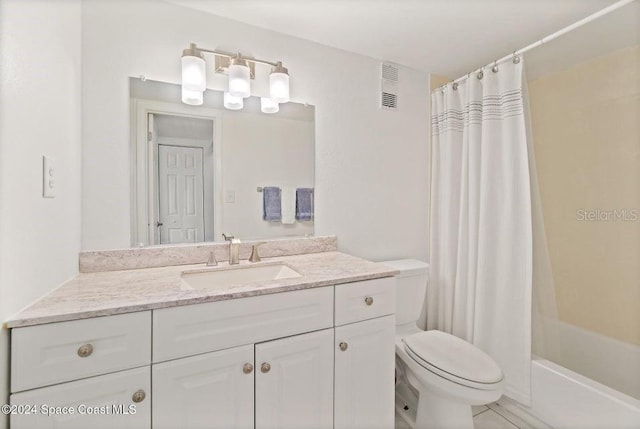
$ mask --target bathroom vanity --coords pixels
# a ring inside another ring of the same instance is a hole
[[[395,270],[338,252],[329,252],[277,257],[253,264],[244,261],[234,268],[225,265],[208,269],[200,264],[81,274],[10,321],[12,350],[11,379],[12,428],[225,428],[392,428],[394,423],[394,394]],[[283,265],[299,276],[264,280],[234,281],[233,271]],[[206,281],[228,270],[229,282]],[[202,277],[196,282],[184,279],[193,276]]]

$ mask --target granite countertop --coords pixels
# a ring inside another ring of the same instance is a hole
[[[81,273],[8,320],[5,325],[12,328],[140,311],[284,292],[392,276],[399,272],[381,264],[372,262],[336,251],[269,258],[263,258],[262,262],[252,264],[245,260],[240,261],[240,265],[266,265],[281,261],[300,273],[301,277],[226,286],[208,290],[191,288],[181,277],[183,271],[223,269],[230,266],[225,262],[216,267],[206,267],[203,263],[198,264],[90,273]]]

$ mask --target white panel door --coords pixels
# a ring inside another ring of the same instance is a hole
[[[334,337],[333,328],[255,345],[256,367],[255,387],[256,391],[256,429],[316,429],[333,428],[333,343]]]
[[[392,429],[394,425],[394,385],[395,363],[395,316],[392,315],[335,328],[335,429]]]
[[[176,360],[160,364],[153,365],[153,429],[252,429],[254,425],[254,345],[247,345],[234,348]]]
[[[203,175],[203,149],[199,148],[165,145],[158,145],[158,175],[160,244],[172,243],[199,242],[204,241],[204,198]]]
[[[38,413],[26,415],[22,414],[10,415],[10,428],[15,429],[151,429],[150,366],[119,372],[27,391],[10,396],[10,403],[17,405],[35,405]],[[136,393],[138,402],[134,402],[133,398]],[[67,414],[62,413],[66,406]],[[69,414],[69,410],[74,410],[73,414]],[[48,412],[42,407],[46,405]]]

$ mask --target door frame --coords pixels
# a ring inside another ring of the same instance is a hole
[[[222,151],[222,122],[223,112],[219,109],[197,107],[166,102],[133,98],[131,102],[131,125],[130,129],[131,151],[130,155],[131,181],[131,232],[131,243],[132,247],[157,245],[155,231],[156,227],[154,223],[156,216],[154,181],[153,177],[154,171],[153,141],[148,140],[147,125],[148,114],[155,114],[190,117],[209,120],[213,120],[213,167],[214,175],[213,179],[214,229],[216,233],[221,231],[223,214]]]

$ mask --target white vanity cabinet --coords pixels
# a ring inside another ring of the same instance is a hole
[[[335,358],[334,429],[386,429],[394,427],[395,325],[395,278],[391,277],[335,286]]]
[[[333,362],[334,354],[333,349],[334,335],[333,328],[295,336],[255,345],[256,369],[255,390],[255,405],[256,429],[316,429],[333,427],[333,387],[334,383]]]
[[[11,429],[69,428],[184,429],[210,428],[229,429],[392,429],[394,422],[394,345],[395,279],[391,277],[330,286],[160,309],[150,311],[14,329],[12,335],[12,403],[79,407],[124,406],[123,412],[134,404],[135,414],[116,413],[120,409],[111,407],[111,414],[60,415],[53,417],[41,415],[11,415]]]
[[[10,428],[15,429],[91,428],[96,429],[147,429],[151,427],[151,377],[150,373],[151,353],[151,311],[11,329],[11,389],[10,404],[14,407],[10,416]]]
[[[197,428],[220,429],[249,429],[254,427],[254,345],[247,345],[171,361],[153,365],[152,373],[153,381],[153,429]]]
[[[394,390],[395,356],[394,340],[395,334],[395,317],[391,315],[335,328],[335,429],[388,429],[394,427]]]
[[[150,372],[148,367],[133,369],[28,391],[12,395],[11,402],[17,406],[34,406],[27,414],[24,410],[11,416],[10,425],[11,429],[136,429],[151,427],[151,402],[148,394],[151,390]]]

